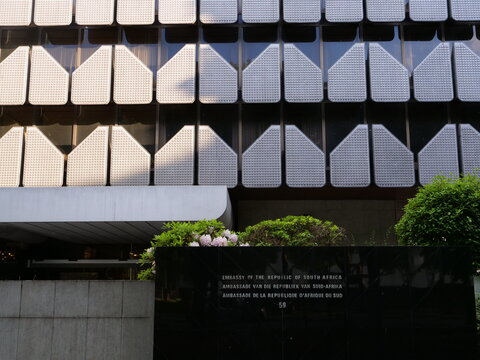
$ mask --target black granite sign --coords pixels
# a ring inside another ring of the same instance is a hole
[[[371,359],[386,360],[405,359],[476,359],[474,294],[469,250],[465,248],[330,247],[304,248],[231,248],[164,248],[157,251],[158,268],[156,292],[155,359],[181,360],[202,359],[222,360]]]

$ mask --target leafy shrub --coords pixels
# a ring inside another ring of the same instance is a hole
[[[155,251],[157,247],[172,247],[195,246],[247,246],[249,245],[238,241],[238,236],[233,232],[225,228],[224,224],[216,220],[204,220],[196,222],[169,222],[164,225],[164,232],[154,237],[150,248],[146,249],[140,258],[140,263],[143,269],[138,273],[138,279],[143,280],[150,280],[155,278],[156,269],[155,258]]]
[[[472,246],[473,252],[475,269],[480,269],[480,180],[477,176],[468,175],[458,179],[453,179],[442,177],[436,178],[432,183],[421,188],[415,197],[409,200],[404,209],[405,213],[395,228],[399,241],[403,245],[436,246],[448,245],[453,246]]]
[[[346,238],[346,231],[329,221],[324,221],[308,216],[290,216],[276,220],[268,220],[246,228],[245,232],[240,234],[240,240],[248,243],[253,246],[328,246],[341,244]]]

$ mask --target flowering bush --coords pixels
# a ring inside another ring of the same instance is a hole
[[[165,224],[163,233],[154,237],[150,247],[141,255],[140,260],[143,269],[138,275],[139,280],[147,280],[154,279],[156,274],[155,251],[157,247],[180,247],[184,246],[199,247],[247,246],[250,245],[239,240],[237,234],[225,228],[223,224],[216,220],[192,222],[172,222]]]

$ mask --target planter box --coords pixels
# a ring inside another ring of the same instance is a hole
[[[470,253],[468,248],[333,247],[301,248],[231,248],[162,248],[157,251],[158,272],[156,288],[155,359],[252,359],[385,359],[446,358],[475,359],[475,323],[474,294]]]

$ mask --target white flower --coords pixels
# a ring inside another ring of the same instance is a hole
[[[191,247],[198,247],[201,245],[197,242],[192,242],[188,245]]]
[[[201,246],[211,246],[212,240],[210,235],[202,235],[199,240]]]
[[[153,272],[151,273],[156,274],[156,271],[154,270],[151,271]]]
[[[223,230],[222,236],[225,237],[230,237],[231,233],[229,230],[225,230],[224,232]]]
[[[247,243],[244,243],[239,246],[243,247],[247,247],[251,246]]]
[[[219,246],[223,246],[224,247],[228,246],[228,241],[226,237],[222,237],[218,239],[221,239],[219,240],[220,244]]]
[[[220,237],[216,237],[218,238],[213,239],[211,245],[215,247],[222,246],[222,238]]]
[[[148,248],[146,252],[149,254],[153,253],[154,252],[154,248],[153,247],[149,247],[151,248]]]
[[[236,243],[238,240],[238,236],[235,234],[231,234],[229,238],[229,239],[231,242]]]

